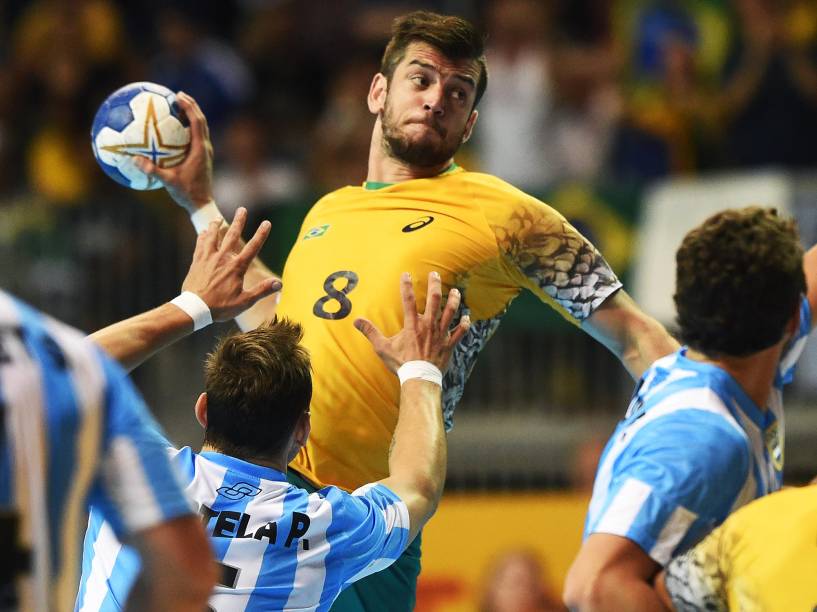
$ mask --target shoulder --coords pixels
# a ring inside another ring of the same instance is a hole
[[[362,189],[360,186],[353,186],[349,186],[341,187],[324,195],[317,200],[310,211],[310,213],[315,212],[319,212],[328,207],[330,207],[336,203],[344,201],[353,196],[359,195]]]
[[[482,199],[498,199],[508,203],[515,203],[537,207],[541,207],[548,210],[553,210],[552,208],[537,198],[529,194],[500,178],[490,174],[464,170],[450,175],[451,180],[457,180],[472,189],[475,196]]]

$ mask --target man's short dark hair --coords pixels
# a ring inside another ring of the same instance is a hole
[[[802,251],[795,222],[779,216],[775,209],[750,207],[718,213],[687,234],[676,254],[677,269],[675,301],[682,340],[693,348],[711,357],[728,356],[745,356],[770,347],[782,339],[787,324],[795,313],[806,287]]]
[[[221,340],[205,362],[205,389],[207,393],[207,424],[204,442],[224,453],[242,458],[273,457],[284,449],[299,419],[309,407],[312,393],[311,367],[308,352],[300,343],[303,333],[301,326],[286,319],[275,319],[271,323],[250,331],[229,336]]]
[[[430,45],[452,60],[473,60],[478,63],[480,70],[474,106],[479,102],[487,86],[487,64],[484,52],[484,37],[468,20],[455,16],[443,15],[427,11],[416,11],[396,18],[392,24],[392,35],[386,47],[381,62],[380,72],[390,80],[398,64],[404,59],[406,50],[412,42],[423,42]]]

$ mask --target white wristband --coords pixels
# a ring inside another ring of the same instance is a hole
[[[209,325],[213,322],[211,312],[207,304],[195,293],[188,291],[184,292],[170,302],[179,308],[192,318],[194,325],[194,332]]]
[[[426,361],[417,360],[407,362],[398,368],[397,374],[401,385],[408,380],[417,378],[434,383],[442,387],[442,372],[433,364]]]
[[[212,221],[222,221],[224,220],[223,216],[217,207],[215,201],[211,200],[206,204],[194,212],[189,216],[198,235],[207,229]]]

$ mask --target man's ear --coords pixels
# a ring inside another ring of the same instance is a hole
[[[466,124],[462,140],[462,144],[466,143],[470,138],[474,128],[476,122],[478,117],[478,112],[475,108],[471,114]]]
[[[373,77],[367,99],[367,104],[371,113],[377,115],[384,109],[386,97],[388,90],[388,80],[386,76],[381,73],[377,73]]]
[[[310,413],[308,410],[303,413],[299,419],[294,432],[294,438],[296,443],[301,447],[305,446],[311,431],[311,420]]]
[[[206,429],[208,420],[207,415],[207,395],[205,391],[199,395],[194,408],[194,412],[197,420],[202,427],[202,428]]]
[[[798,300],[797,306],[792,316],[788,322],[785,329],[786,338],[789,339],[793,337],[797,332],[798,328],[800,324],[800,300]]]

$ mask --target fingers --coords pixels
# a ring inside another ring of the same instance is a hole
[[[354,327],[366,337],[372,345],[376,347],[386,340],[383,335],[375,325],[369,320],[363,318],[359,318],[354,321]]]
[[[248,308],[261,299],[281,290],[282,286],[280,279],[274,278],[269,278],[258,282],[255,286],[245,292],[247,298],[246,307]]]
[[[411,329],[415,328],[418,315],[417,314],[416,301],[411,277],[409,273],[405,272],[401,274],[400,287],[404,316],[404,328]]]
[[[462,338],[470,328],[471,321],[469,315],[464,315],[457,326],[450,335],[448,343],[449,348],[454,347]]]
[[[441,300],[441,281],[439,273],[433,271],[428,274],[427,296],[426,305],[424,316],[434,322],[439,315],[439,311]]]
[[[258,254],[269,236],[271,229],[271,223],[268,221],[263,221],[259,226],[251,239],[245,245],[239,254],[238,258],[242,266],[248,267],[252,261]]]
[[[439,328],[444,333],[448,330],[461,302],[461,292],[456,288],[452,288],[449,292],[446,304],[442,313],[439,324]]]
[[[209,140],[209,129],[206,118],[199,106],[193,98],[187,94],[181,91],[176,94],[176,99],[179,105],[185,113],[190,124],[191,140],[191,148],[202,146]]]
[[[239,207],[236,211],[233,220],[226,233],[221,244],[222,250],[226,250],[229,252],[233,252],[241,239],[241,234],[247,221],[247,210],[243,207]]]

